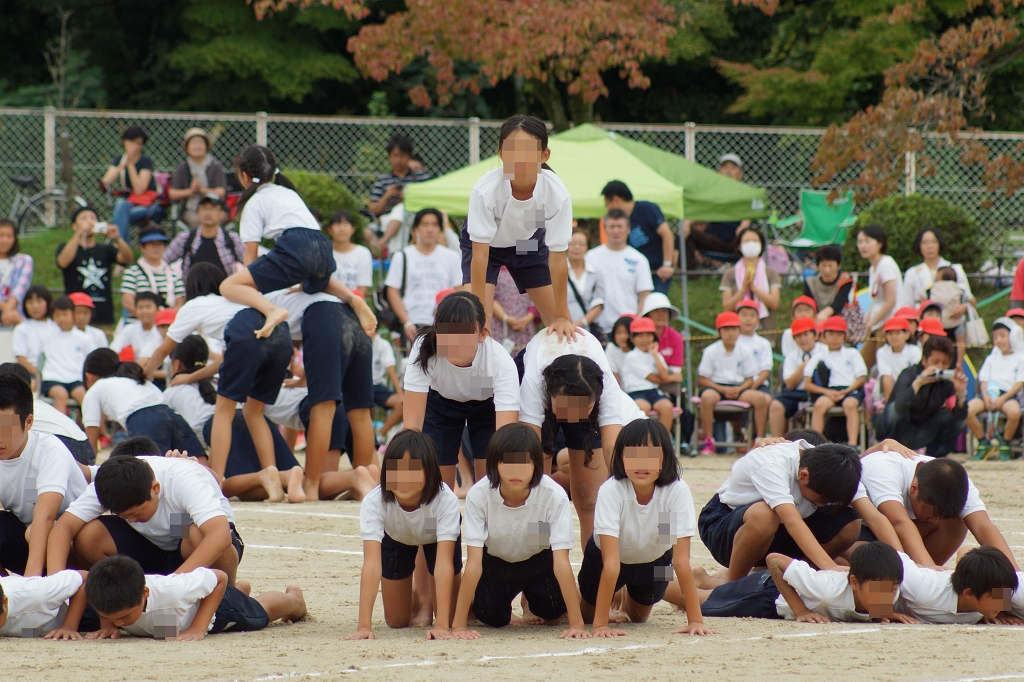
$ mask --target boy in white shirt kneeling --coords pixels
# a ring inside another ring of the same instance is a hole
[[[809,394],[818,396],[814,404],[811,428],[816,431],[823,432],[826,412],[836,405],[841,405],[846,415],[848,444],[857,447],[860,423],[859,408],[864,399],[863,387],[867,379],[867,368],[859,352],[845,345],[847,334],[847,323],[841,316],[833,316],[823,323],[824,340],[829,350],[817,364],[805,366],[805,376],[813,379],[805,384],[805,388]],[[827,369],[827,380],[823,375],[822,369]]]
[[[793,320],[789,330],[791,334],[791,341],[797,350],[786,355],[783,366],[783,390],[776,395],[770,406],[769,415],[772,436],[779,437],[788,432],[787,423],[797,412],[801,403],[809,401],[809,396],[804,387],[805,383],[804,371],[807,365],[815,366],[827,351],[827,346],[817,342],[817,333],[815,321],[811,318],[798,318]]]
[[[704,349],[698,369],[698,382],[701,392],[700,418],[705,440],[701,454],[715,454],[716,448],[713,436],[714,414],[715,405],[722,400],[738,400],[743,392],[750,388],[753,382],[752,377],[758,373],[753,358],[744,348],[738,346],[737,341],[740,334],[740,318],[735,312],[723,312],[716,317],[716,326],[720,339]]]
[[[967,426],[978,440],[991,440],[991,450],[980,448],[975,458],[984,458],[993,450],[998,450],[1000,460],[1010,460],[1009,442],[1015,438],[1020,423],[1021,413],[1020,405],[1015,398],[1024,385],[1021,379],[1022,357],[1014,352],[1010,337],[1011,325],[1016,324],[1007,318],[999,318],[993,324],[992,337],[995,348],[985,360],[978,375],[979,384],[975,397],[968,404]],[[995,427],[999,411],[1006,415],[1006,422],[1002,434],[998,433]],[[987,429],[979,420],[978,414],[988,411]]]

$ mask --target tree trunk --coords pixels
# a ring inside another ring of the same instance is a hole
[[[548,118],[553,125],[555,133],[569,129],[569,122],[562,99],[561,93],[553,76],[549,73],[546,81],[530,80],[534,94],[540,101]]]
[[[514,92],[514,97],[515,113],[520,114],[526,114],[528,111],[528,105],[525,90],[524,77],[519,73],[513,75],[512,80]]]
[[[576,125],[593,122],[594,118],[594,102],[585,103],[582,96],[577,94],[570,97],[570,105],[573,124]]]

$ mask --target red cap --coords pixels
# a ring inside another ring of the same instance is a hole
[[[947,336],[940,320],[932,318],[922,319],[919,325],[919,332],[937,336]]]
[[[724,327],[740,327],[740,321],[737,313],[733,312],[722,312],[716,316],[716,329],[720,329]]]
[[[450,294],[455,293],[456,289],[448,288],[447,289],[443,289],[436,294],[435,299],[435,305],[439,304],[444,298]]]
[[[918,311],[914,308],[909,306],[902,307],[895,311],[894,317],[909,320],[919,320],[920,318]]]
[[[792,321],[790,328],[794,336],[810,331],[816,331],[816,326],[815,321],[811,318],[797,318]]]
[[[815,300],[811,297],[806,295],[802,295],[793,300],[791,308],[794,308],[798,305],[809,305],[817,314],[817,306]]]
[[[649,332],[653,333],[657,330],[654,321],[649,318],[644,317],[640,317],[633,320],[630,325],[630,334],[637,333]]]
[[[750,308],[756,311],[760,312],[760,305],[758,302],[751,299],[745,299],[736,304],[736,312],[743,308]]]
[[[930,307],[936,307],[941,311],[943,307],[941,302],[928,299],[922,302],[919,308],[919,313],[923,315],[924,311]]]
[[[885,322],[883,329],[884,331],[897,330],[909,331],[909,324],[906,319],[897,317],[892,317]]]
[[[173,323],[176,318],[176,309],[170,308],[165,308],[158,312],[155,318],[155,323],[157,326],[164,325],[169,325]]]
[[[129,362],[135,360],[134,348],[130,345],[126,345],[118,354],[120,361],[125,362]]]
[[[95,308],[94,302],[90,296],[83,292],[70,293],[68,297],[74,305],[79,306],[79,305],[91,308]]]
[[[1014,308],[1009,310],[1006,314],[1007,317],[1020,316],[1024,316],[1024,309],[1020,308]]]
[[[841,332],[845,334],[849,331],[845,319],[837,315],[829,318],[822,323],[821,327],[821,331],[834,331]]]

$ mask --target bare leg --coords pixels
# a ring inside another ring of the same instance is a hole
[[[57,385],[50,388],[48,395],[53,401],[53,407],[63,414],[66,414],[69,395],[66,389],[62,386]]]
[[[671,433],[674,417],[672,413],[673,405],[670,400],[659,400],[654,406],[655,410],[658,412],[659,420],[666,429]],[[762,424],[762,435],[764,430]]]
[[[701,393],[700,416],[704,439],[713,438],[714,408],[717,403],[720,399],[718,392],[712,389],[706,389]]]
[[[285,592],[272,591],[263,593],[255,598],[261,605],[267,613],[270,622],[280,619],[286,622],[294,622],[304,619],[307,613],[306,604],[300,588],[296,585],[288,585]]]
[[[350,289],[339,280],[331,278],[323,292],[334,296],[347,303],[355,313],[364,331],[368,336],[372,337],[377,327],[377,320],[375,315],[363,299],[353,294]]]
[[[981,423],[977,416],[985,409],[984,402],[981,398],[974,398],[969,402],[968,407],[967,426],[976,438],[981,439],[985,436],[985,428]]]
[[[232,424],[234,417],[237,403],[218,394],[216,399],[215,410],[211,432],[209,458],[209,466],[214,472],[223,478],[230,449],[232,434]]]
[[[785,416],[785,405],[774,399],[769,408],[769,422],[771,435],[775,437],[779,437],[787,432],[786,424],[787,420]]]
[[[413,614],[409,623],[411,627],[424,628],[429,627],[433,621],[433,577],[430,575],[422,548],[417,551],[416,564],[413,576],[413,590],[416,601]]]
[[[104,525],[99,520],[94,520],[85,524],[73,540],[73,550],[78,559],[76,568],[88,569],[103,559],[117,554],[117,548],[112,538]]]
[[[749,507],[744,514],[743,523],[734,536],[732,552],[728,569],[728,580],[732,581],[747,576],[750,571],[766,554],[774,538],[780,524],[780,520],[773,510],[764,502],[757,502]]]
[[[70,397],[76,401],[80,406],[84,398],[86,391],[84,386],[77,386],[71,393]]]
[[[1003,405],[1002,409],[1006,416],[1006,422],[1004,430],[1004,439],[1008,442],[1016,436],[1016,432],[1020,422],[1021,412],[1019,404],[1014,400],[1009,400]]]
[[[265,298],[258,289],[248,269],[245,268],[229,276],[221,283],[220,292],[223,297],[231,301],[254,309],[263,314],[266,318],[264,326],[255,332],[256,338],[264,338],[269,336],[277,325],[288,319],[288,311],[275,305]]]
[[[281,502],[284,498],[284,491],[276,465],[276,458],[272,434],[264,415],[265,404],[249,397],[242,409],[244,418],[259,457],[263,484],[268,493],[268,501],[273,502]]]
[[[329,500],[346,491],[352,491],[352,495],[349,499],[360,501],[377,485],[370,470],[366,467],[358,467],[349,471],[327,471],[321,477],[319,483],[319,500]]]
[[[941,520],[933,525],[927,525],[915,520],[926,548],[935,563],[940,566],[945,564],[957,551],[963,543],[967,534],[966,524],[959,518]]]
[[[304,473],[301,467],[296,464],[288,473],[282,472],[282,483],[286,486],[287,496],[288,503],[297,503],[304,502],[306,498],[303,488]]]
[[[393,394],[388,400],[386,404],[391,411],[387,417],[381,429],[382,434],[386,434],[395,426],[403,420],[403,402],[401,397],[397,394]]]
[[[624,591],[623,596],[622,611],[628,618],[630,622],[637,623],[643,623],[647,621],[654,605],[643,605],[636,602],[629,596],[628,591]]]
[[[334,416],[338,404],[333,400],[318,402],[310,408],[309,427],[306,434],[306,454],[305,479],[303,487],[306,500],[315,501],[319,499],[320,479],[324,469],[324,464],[329,450]]]
[[[859,444],[859,430],[860,426],[859,413],[859,403],[856,398],[848,397],[843,400],[842,406],[846,419],[848,438],[848,444],[855,447]]]
[[[858,519],[848,524],[830,540],[822,545],[822,549],[832,558],[840,557],[855,544],[860,536],[862,526],[862,522]]]
[[[476,478],[472,462],[468,459],[460,446],[458,463],[457,468],[461,485],[453,489],[460,499],[464,499],[469,490],[475,482]]]
[[[366,466],[376,463],[376,456],[375,439],[371,415],[368,408],[347,410],[347,415],[352,436],[353,446],[352,461],[353,467]]]
[[[812,423],[811,428],[819,432],[824,432],[825,416],[828,410],[835,406],[835,403],[827,397],[823,395],[818,397],[814,403],[812,417]]]
[[[546,325],[550,325],[557,317],[556,312],[557,309],[552,285],[546,285],[546,286],[529,289],[527,291],[531,301],[540,313],[542,322]]]
[[[236,581],[239,557],[233,545],[229,545],[222,553],[208,568],[224,571],[227,575],[229,584],[234,585]],[[180,550],[183,559],[187,559],[203,540],[204,536],[200,528],[193,523],[189,528],[189,537],[181,539]]]
[[[269,469],[256,472],[234,476],[225,479],[221,486],[222,491],[226,497],[237,497],[243,501],[260,501],[268,499],[269,493],[264,482]],[[279,472],[275,467],[271,467],[272,471],[277,472],[279,486],[287,485],[291,472]]]
[[[381,590],[385,621],[390,628],[404,628],[410,626],[413,610],[416,606],[416,596],[413,590],[413,576],[400,580],[390,580],[382,577],[381,584]]]
[[[594,513],[598,488],[608,479],[608,471],[603,458],[596,453],[589,466],[584,466],[584,451],[569,449],[571,499],[579,517],[581,545],[585,548],[587,542],[593,533],[594,519]]]
[[[750,403],[754,408],[754,420],[755,432],[758,437],[764,437],[768,414],[768,410],[771,400],[771,396],[761,391],[751,389],[742,393],[739,398],[742,401]]]

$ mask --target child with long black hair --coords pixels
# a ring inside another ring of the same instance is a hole
[[[489,325],[495,287],[501,267],[506,267],[521,293],[528,293],[550,333],[555,332],[561,337],[574,337],[577,332],[569,311],[567,294],[568,262],[565,253],[572,235],[572,204],[568,190],[546,163],[551,153],[548,147],[548,132],[544,122],[530,116],[516,115],[504,122],[499,135],[498,154],[502,161],[502,168],[488,172],[474,186],[470,196],[468,217],[460,238],[463,257],[463,284],[471,284],[471,291],[483,302]]]
[[[13,351],[17,361],[29,371],[32,376],[39,376],[38,362],[44,340],[52,331],[56,325],[50,318],[50,310],[52,303],[52,297],[48,289],[41,285],[32,285],[25,294],[24,307],[26,316],[21,323],[15,326],[13,334]]]
[[[238,180],[245,189],[239,201],[239,232],[245,247],[243,260],[247,267],[226,278],[221,285],[221,294],[230,301],[251,307],[266,316],[263,325],[254,331],[257,338],[269,337],[276,326],[287,319],[288,311],[270,302],[261,294],[284,289],[300,284],[306,293],[326,291],[352,306],[368,334],[376,328],[376,318],[367,305],[339,280],[330,278],[336,268],[331,241],[321,231],[321,227],[299,195],[293,183],[278,171],[276,159],[270,150],[261,146],[248,146],[241,151],[235,161]],[[258,247],[263,239],[276,239],[274,248],[266,255],[258,258]]]

